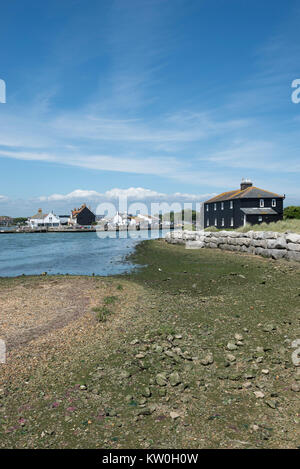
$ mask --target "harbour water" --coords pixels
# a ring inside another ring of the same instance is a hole
[[[113,234],[105,232],[75,233],[7,234],[0,234],[0,277],[8,277],[22,275],[38,275],[46,271],[48,275],[58,274],[89,275],[110,275],[119,274],[131,271],[135,266],[125,258],[133,252],[136,245],[143,240],[163,237],[168,230],[161,231],[154,230],[150,231],[132,231],[126,237],[126,232]]]

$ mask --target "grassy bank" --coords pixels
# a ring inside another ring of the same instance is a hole
[[[245,232],[246,232],[250,230],[259,231],[271,231],[283,233],[288,231],[291,232],[296,233],[300,233],[300,220],[296,219],[288,219],[286,220],[282,220],[277,222],[266,224],[268,223],[263,223],[255,225],[247,225],[243,227],[241,227],[236,231]]]
[[[284,233],[285,232],[300,233],[300,220],[296,219],[289,219],[283,220],[277,222],[269,223],[262,223],[254,225],[247,224],[235,230],[239,232],[247,232],[251,230],[256,231],[268,231]],[[223,231],[222,229],[218,229],[213,226],[205,229],[205,231]],[[227,231],[231,231],[229,228]]]
[[[1,321],[10,349],[7,365],[1,365],[0,418],[0,447],[78,448],[83,447],[129,448],[294,448],[299,446],[299,376],[291,358],[291,341],[300,338],[299,310],[300,292],[300,269],[298,265],[214,250],[191,251],[176,245],[168,245],[163,241],[149,241],[139,244],[132,261],[144,266],[130,275],[110,278],[54,277],[37,277],[0,280]],[[27,324],[27,335],[19,334]]]

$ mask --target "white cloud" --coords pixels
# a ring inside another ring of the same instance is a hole
[[[108,200],[127,197],[128,199],[139,200],[147,200],[151,199],[154,200],[161,199],[165,200],[196,201],[201,201],[209,198],[216,194],[212,193],[206,194],[196,194],[182,193],[178,192],[173,194],[167,194],[140,187],[132,187],[125,189],[115,188],[102,193],[92,190],[85,190],[77,189],[67,194],[53,194],[49,196],[41,196],[38,200],[42,202],[55,202],[77,200],[83,202],[87,200],[92,201]]]
[[[142,200],[140,199],[163,197],[167,194],[157,192],[152,190],[139,187],[138,188],[130,187],[132,188],[125,189],[121,189],[115,188],[105,192],[105,196],[108,198],[114,198],[125,197],[130,198]]]
[[[8,197],[4,196],[5,195],[0,195],[0,203],[3,202],[7,202],[9,200]]]
[[[65,201],[75,199],[94,199],[102,197],[103,195],[95,191],[91,190],[83,190],[77,189],[68,194],[64,195],[60,194],[53,194],[49,196],[43,196],[39,197],[40,202],[41,201]]]

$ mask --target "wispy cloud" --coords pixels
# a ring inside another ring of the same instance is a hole
[[[300,173],[300,165],[298,151],[292,148],[289,148],[287,144],[284,148],[278,142],[264,141],[258,141],[253,140],[249,141],[244,141],[234,142],[230,147],[207,156],[205,159],[221,167],[235,168],[269,171],[267,172]],[[289,163],[287,165],[287,159]]]

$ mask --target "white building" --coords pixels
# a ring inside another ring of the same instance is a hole
[[[102,218],[101,223],[106,224],[110,227],[123,226],[143,226],[154,225],[159,223],[159,218],[150,216],[151,215],[145,215],[139,214],[135,216],[127,213],[122,213],[118,212],[112,217],[106,217]]]
[[[121,213],[117,212],[116,215],[109,221],[114,225],[123,226],[127,226],[130,224],[131,218],[125,211],[125,213]]]
[[[27,220],[28,225],[32,228],[45,227],[55,227],[60,226],[60,220],[52,211],[48,214],[44,214],[41,209],[39,209],[37,214],[31,217]]]

